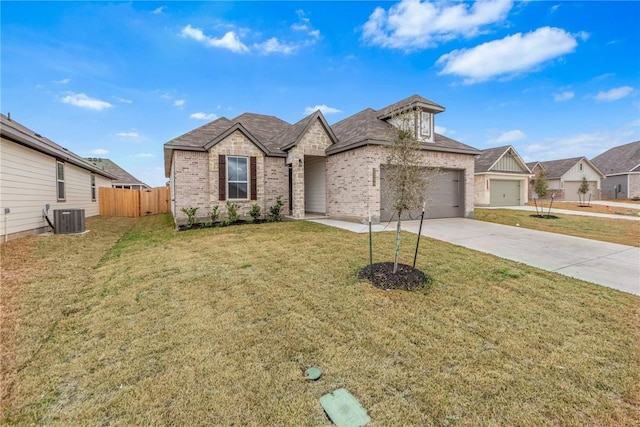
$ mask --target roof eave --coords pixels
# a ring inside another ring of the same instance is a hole
[[[22,145],[26,147],[42,153],[67,162],[89,171],[100,175],[112,180],[117,179],[117,177],[96,167],[80,158],[65,148],[61,151],[52,147],[46,145],[34,138],[16,129],[10,127],[2,126],[2,137],[17,144]]]

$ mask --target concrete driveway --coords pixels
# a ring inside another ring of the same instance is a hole
[[[537,231],[462,218],[426,220],[423,225],[422,235],[480,251],[543,269],[633,294],[640,295],[640,248],[545,232]],[[366,225],[328,219],[318,219],[313,221],[361,233],[369,231]],[[403,221],[402,230],[418,233],[419,221]],[[395,222],[387,225],[380,224],[375,226],[374,231],[395,231]]]

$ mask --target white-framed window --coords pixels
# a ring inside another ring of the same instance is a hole
[[[249,198],[248,191],[249,184],[248,181],[248,157],[237,157],[227,156],[227,189],[228,199],[238,199],[245,200]]]
[[[91,176],[90,180],[91,184],[91,199],[94,203],[96,200],[96,189],[95,174],[92,173]]]
[[[64,163],[57,160],[56,164],[57,188],[57,201],[65,201],[66,199],[65,189],[64,168]]]
[[[432,126],[431,121],[432,116],[431,113],[427,112],[422,112],[421,114],[420,127],[420,136],[429,139],[431,138],[432,131],[431,130]]]

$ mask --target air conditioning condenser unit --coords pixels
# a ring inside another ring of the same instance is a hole
[[[54,216],[55,234],[73,234],[85,232],[85,209],[56,209],[54,212]]]

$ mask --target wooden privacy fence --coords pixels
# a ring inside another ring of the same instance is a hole
[[[99,187],[99,212],[101,216],[134,217],[170,212],[170,187],[158,187],[149,189],[137,190]]]

